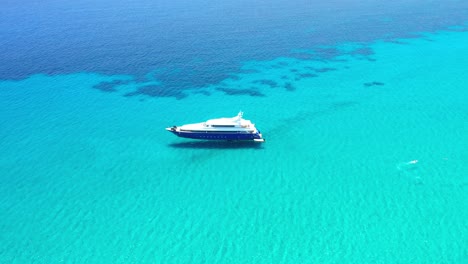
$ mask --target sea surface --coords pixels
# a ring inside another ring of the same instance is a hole
[[[468,263],[468,1],[269,0],[192,0],[138,0],[0,1],[0,263]],[[236,115],[240,111],[262,131],[266,143],[197,141],[179,138],[165,131],[165,127]]]

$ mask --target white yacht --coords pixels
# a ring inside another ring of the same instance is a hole
[[[211,119],[201,123],[188,124],[180,126],[167,127],[166,130],[171,132],[180,137],[207,140],[249,140],[257,142],[265,142],[260,132],[250,120],[243,119],[243,113],[241,110],[236,117],[228,118],[223,118]]]

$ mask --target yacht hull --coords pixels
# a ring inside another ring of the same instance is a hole
[[[212,132],[202,132],[204,131],[196,132],[192,132],[169,130],[174,134],[180,137],[193,139],[208,140],[242,140],[259,141],[259,140],[263,141],[262,134],[261,136],[260,132],[254,133],[234,133]]]

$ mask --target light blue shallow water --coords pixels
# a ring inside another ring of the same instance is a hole
[[[0,133],[0,263],[381,263],[467,263],[468,105],[466,75],[468,68],[468,32],[447,32],[441,31],[393,43],[377,41],[368,45],[375,53],[370,55],[342,55],[333,60],[315,61],[286,58],[245,62],[243,71],[213,87],[189,91],[190,96],[181,101],[173,97],[149,98],[143,96],[125,97],[121,95],[135,90],[135,82],[123,83],[115,93],[105,93],[92,87],[105,81],[133,79],[129,76],[110,76],[87,73],[48,76],[38,74],[19,81],[0,81],[0,114],[3,118]],[[217,143],[179,139],[163,130],[167,126],[202,121],[210,118],[234,115],[242,109],[246,118],[255,122],[268,141],[262,144]],[[227,96],[230,90],[215,90],[223,85],[254,96]],[[362,44],[351,43],[338,46],[342,50],[357,50]]]

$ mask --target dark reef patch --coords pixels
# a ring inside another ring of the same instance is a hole
[[[335,110],[333,111],[338,110],[355,106],[359,104],[358,102],[354,101],[338,101],[340,102],[336,102],[332,103],[330,109]]]
[[[115,81],[106,82],[102,82],[93,86],[94,89],[97,89],[106,92],[115,92],[118,90],[114,87],[121,85],[124,85],[133,82],[132,80],[113,80]]]
[[[248,89],[242,89],[224,88],[217,88],[215,89],[223,92],[227,95],[247,95],[257,97],[264,97],[265,95],[257,90],[256,88]]]
[[[301,78],[311,78],[318,77],[318,75],[316,74],[307,73],[303,74],[299,74],[298,77]]]
[[[263,80],[257,80],[252,83],[258,83],[264,85],[272,87],[270,88],[274,88],[278,87],[278,85],[275,81],[265,79]]]
[[[334,62],[348,62],[348,60],[346,59],[332,59],[329,61]]]
[[[207,96],[211,96],[211,93],[205,90],[196,90],[192,93],[195,94],[201,94]]]
[[[374,82],[369,82],[362,84],[366,87],[379,86],[381,86],[385,85],[385,84],[381,82],[373,81]]]
[[[289,79],[289,77],[285,75],[284,75],[280,77],[282,78],[281,79],[285,80]]]
[[[289,69],[291,70],[289,71],[294,73],[299,71],[296,69]]]
[[[151,97],[174,97],[179,100],[185,98],[187,95],[181,91],[164,89],[163,87],[156,85],[149,85],[147,86],[139,87],[136,91],[124,94],[125,97],[130,97],[139,95],[143,95]]]
[[[253,74],[261,72],[259,70],[251,69],[241,69],[239,72],[239,73],[244,74]]]
[[[386,40],[385,42],[396,44],[403,45],[410,45],[408,44],[410,43],[399,40]]]
[[[363,48],[359,48],[354,50],[349,53],[351,55],[357,55],[366,56],[370,56],[375,54],[373,50],[371,48],[367,47]]]
[[[315,72],[319,73],[323,73],[338,70],[335,68],[326,67],[324,68],[313,69],[315,70]]]
[[[294,86],[289,82],[287,83],[285,83],[284,88],[289,91],[293,91],[296,90],[296,87]]]
[[[333,59],[334,58],[338,56],[344,54],[336,48],[319,48],[321,49],[317,49],[316,52],[320,59],[327,60]]]

